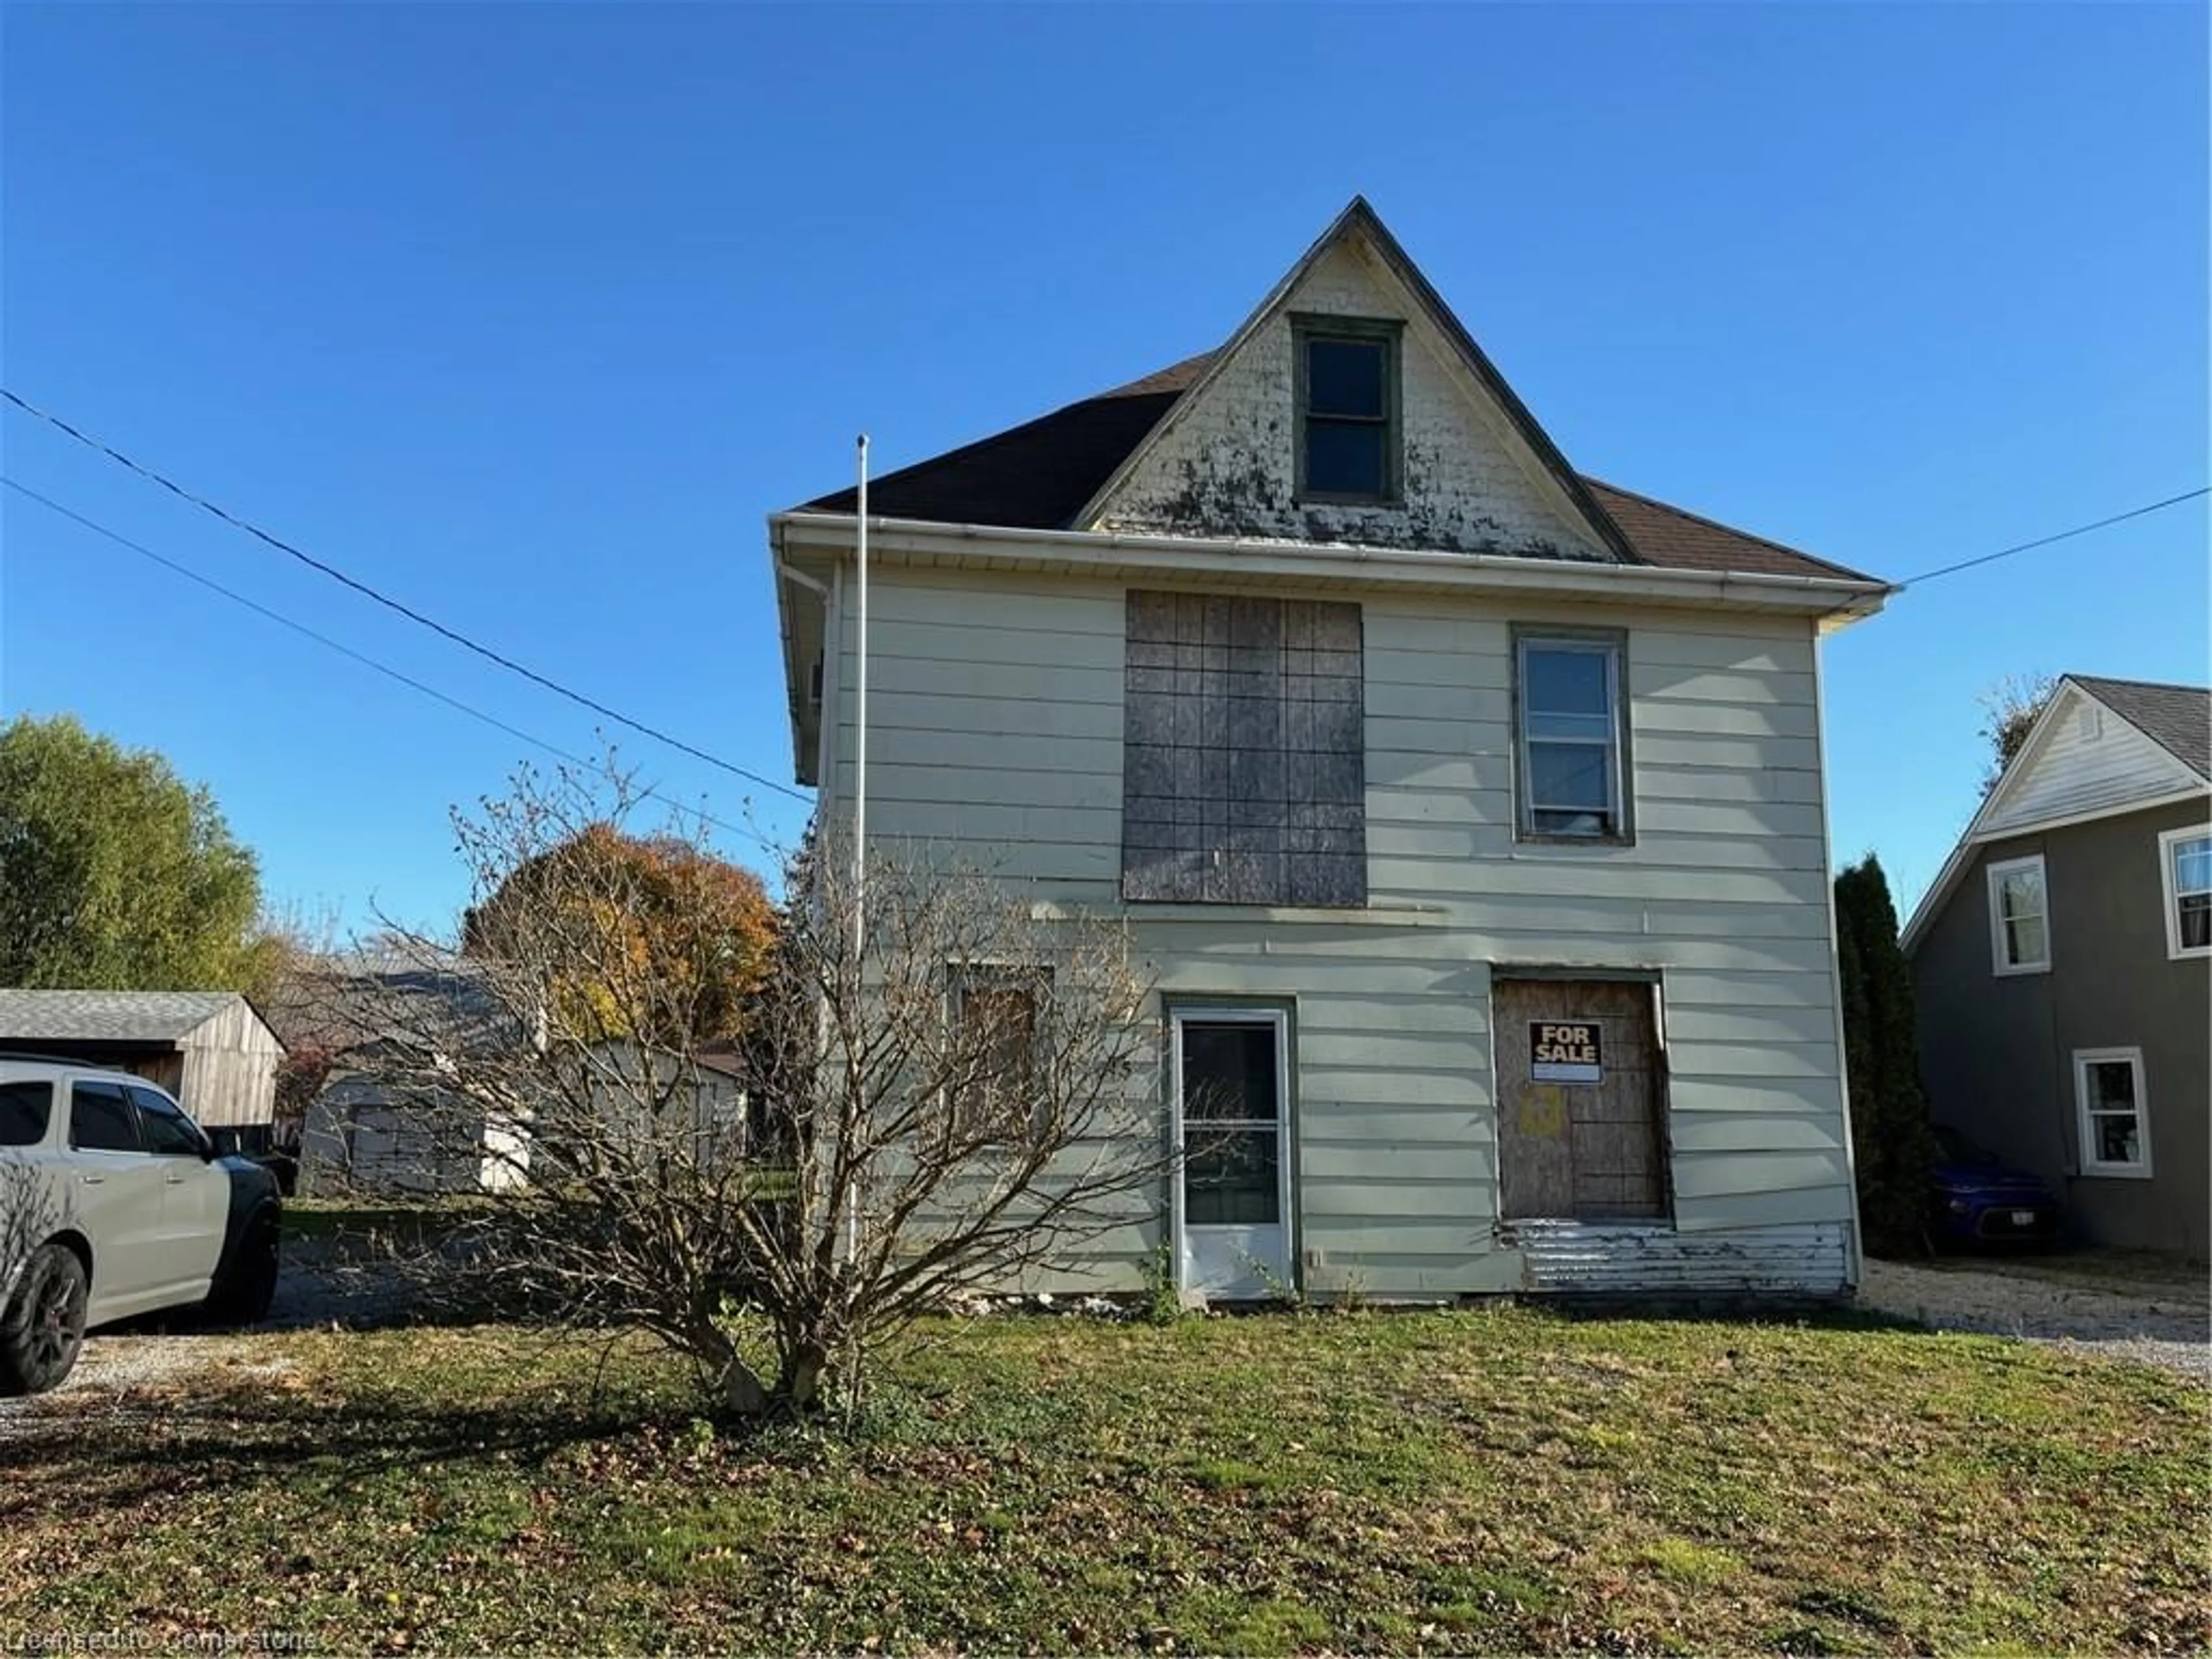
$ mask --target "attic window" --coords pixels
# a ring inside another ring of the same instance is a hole
[[[1394,321],[1304,315],[1292,319],[1296,367],[1297,496],[1302,501],[1329,503],[1387,504],[1399,500],[1401,489],[1399,365],[1400,325]]]

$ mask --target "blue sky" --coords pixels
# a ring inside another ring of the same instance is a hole
[[[1353,192],[1366,192],[1567,453],[1582,469],[1876,573],[1903,577],[2203,483],[2207,469],[2207,15],[2201,6],[1249,9],[228,6],[5,7],[0,331],[6,384],[311,550],[578,688],[777,781],[791,777],[763,515],[844,482],[863,427],[884,467],[925,456],[1218,343]],[[211,786],[278,900],[431,921],[463,898],[446,811],[496,789],[524,748],[8,495],[0,501],[0,710],[72,713]],[[1827,647],[1835,853],[1881,852],[1905,898],[1929,879],[1974,801],[1979,691],[2008,673],[2067,670],[2202,682],[2207,677],[2206,517],[2202,502],[1930,586]],[[592,748],[594,719],[374,609],[11,412],[0,427],[6,473],[174,559],[566,748]],[[730,819],[747,810],[741,781],[640,738],[623,741],[650,781]],[[804,809],[754,790],[762,827],[788,836]]]

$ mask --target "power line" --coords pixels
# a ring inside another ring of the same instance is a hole
[[[2,386],[0,398],[184,501],[380,605],[500,666],[604,717],[713,766],[805,804],[809,798],[794,789],[728,761],[605,705],[433,618],[185,488],[68,422]]]
[[[255,613],[453,709],[572,765],[589,769],[592,763],[387,665],[223,585],[86,516],[3,473],[0,483],[82,527]],[[722,830],[749,839],[769,852],[780,849],[757,830],[716,817],[653,788],[640,786],[637,793]]]
[[[2199,488],[2075,527],[1916,575],[1898,585],[1906,589],[1937,578],[1972,568],[2167,508],[2211,494],[2212,486]]]

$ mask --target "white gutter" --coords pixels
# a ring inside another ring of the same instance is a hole
[[[1223,538],[944,524],[878,517],[868,530],[882,550],[915,556],[1056,565],[1072,569],[1155,568],[1190,575],[1249,573],[1330,580],[1542,592],[1674,604],[1735,605],[1862,617],[1874,613],[1898,586],[1865,579],[1747,573],[1716,573],[1660,567],[1538,559],[1521,556],[1302,544],[1238,538]],[[841,551],[854,539],[855,516],[817,512],[772,514],[771,527],[830,551]]]

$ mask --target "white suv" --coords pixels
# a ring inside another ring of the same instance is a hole
[[[208,1135],[162,1090],[132,1074],[69,1060],[0,1054],[0,1395],[35,1393],[58,1385],[75,1364],[86,1328],[160,1310],[199,1304],[222,1319],[249,1322],[265,1315],[276,1286],[280,1197],[270,1172],[243,1158],[218,1157]]]

